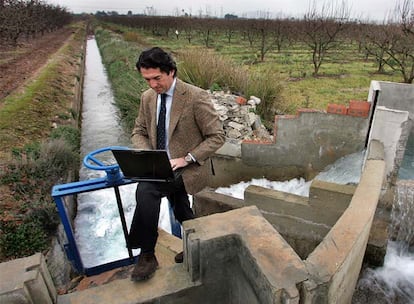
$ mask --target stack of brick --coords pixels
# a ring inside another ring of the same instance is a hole
[[[348,107],[344,105],[338,104],[328,104],[327,111],[327,113],[343,115],[346,115],[358,117],[368,117],[370,110],[370,102],[366,101],[350,100],[349,105]]]

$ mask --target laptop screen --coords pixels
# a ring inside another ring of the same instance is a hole
[[[111,149],[112,152],[125,178],[141,181],[170,181],[174,179],[174,174],[170,164],[167,152],[164,150],[151,150],[121,149]]]

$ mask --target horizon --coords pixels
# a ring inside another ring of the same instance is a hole
[[[143,0],[137,3],[131,0],[118,0],[115,5],[114,2],[109,0],[47,0],[47,3],[61,6],[65,8],[69,11],[76,14],[84,13],[93,14],[97,12],[116,12],[122,15],[127,14],[130,10],[133,15],[174,16],[183,16],[186,14],[193,16],[205,16],[223,18],[227,14],[235,15],[241,18],[302,18],[311,8],[316,7],[319,12],[322,7],[328,8],[339,7],[344,4],[349,11],[350,19],[384,21],[395,9],[396,5],[404,0],[397,0],[393,1],[385,0],[350,0],[341,2],[333,1],[335,2],[312,0],[297,0],[293,1],[285,0],[276,0],[270,1],[262,0],[258,0],[254,3],[246,1],[240,1],[235,9],[234,3],[230,0],[210,0],[208,4],[198,0],[177,0],[166,3],[161,0]]]

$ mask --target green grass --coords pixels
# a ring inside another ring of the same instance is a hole
[[[121,113],[121,118],[125,125],[127,130],[131,130],[138,112],[138,107],[141,93],[148,88],[147,84],[140,76],[135,67],[135,64],[139,54],[143,50],[143,46],[139,45],[136,40],[132,41],[124,41],[121,35],[102,29],[98,29],[95,34],[96,38],[109,79],[110,80],[116,103]],[[129,39],[135,35],[129,35]]]
[[[29,85],[23,93],[19,95],[14,95],[5,99],[4,105],[0,112],[0,141],[6,145],[13,146],[17,142],[23,141],[27,138],[34,140],[41,138],[46,130],[50,129],[50,120],[41,118],[50,117],[50,111],[53,106],[53,100],[50,100],[50,94],[39,93],[50,91],[49,86],[50,82],[57,77],[56,70],[56,64],[52,64],[42,72],[38,79]]]
[[[20,148],[13,149],[13,161],[4,166],[0,174],[0,184],[4,189],[8,187],[13,195],[13,199],[19,202],[17,210],[13,210],[13,220],[8,220],[6,215],[0,222],[0,259],[13,258],[31,255],[48,247],[50,238],[59,223],[59,219],[55,204],[50,195],[50,188],[79,163],[77,148],[72,146],[65,133],[45,143],[33,143]],[[0,210],[4,214],[12,210]]]
[[[71,104],[73,96],[73,92],[64,87],[65,78],[69,76],[65,74],[65,66],[74,64],[68,60],[70,54],[77,51],[72,50],[67,47],[63,47],[52,61],[40,71],[39,75],[32,81],[27,84],[22,91],[8,96],[3,100],[3,104],[0,111],[0,141],[4,147],[20,147],[29,142],[47,138],[50,133],[51,127],[51,123],[55,118],[56,112],[60,112],[60,116],[72,117],[73,114],[67,106]],[[70,75],[71,79],[74,75]]]

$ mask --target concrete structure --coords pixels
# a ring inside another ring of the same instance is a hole
[[[184,240],[185,260],[183,264],[161,266],[152,279],[138,284],[131,282],[128,276],[103,285],[63,295],[57,297],[57,303],[63,304],[90,303],[251,303],[349,303],[358,277],[383,181],[385,170],[385,163],[381,158],[382,144],[372,144],[364,172],[349,205],[323,239],[305,260],[301,258],[270,223],[261,215],[269,213],[255,206],[242,207],[228,212],[203,217],[184,223]],[[309,221],[332,221],[328,217],[312,212],[312,208],[317,208],[316,200],[310,205],[299,202],[297,208],[290,206],[280,198],[275,200],[277,208],[263,203],[262,208],[272,208],[274,214],[280,218],[298,218],[308,216]],[[254,197],[261,189],[250,189]],[[334,212],[335,206],[324,206]],[[34,298],[33,303],[47,303],[38,301]],[[344,198],[341,204],[347,204]],[[50,303],[54,303],[52,296]]]
[[[40,252],[30,257],[17,259],[0,264],[0,274],[1,278],[0,283],[0,303],[3,304],[51,304],[56,303],[57,295],[55,287],[47,267],[44,257]]]
[[[341,157],[364,149],[366,140],[369,120],[365,117],[355,117],[347,115],[341,115],[315,111],[309,111],[299,110],[297,116],[286,115],[276,116],[275,123],[275,138],[274,143],[267,143],[263,144],[248,142],[244,142],[241,147],[243,162],[248,165],[260,167],[263,166],[271,166],[279,168],[287,167],[291,166],[300,169],[307,175],[311,175],[321,171],[328,165]]]
[[[161,236],[159,252],[172,260],[173,254],[183,248],[186,254],[184,264],[163,263],[152,279],[141,283],[134,283],[129,280],[128,272],[116,275],[104,285],[97,284],[99,279],[85,283],[89,288],[57,296],[41,254],[36,256],[36,263],[31,262],[31,257],[1,264],[0,275],[15,276],[13,283],[0,285],[0,303],[118,303],[332,303],[350,303],[372,229],[378,202],[392,180],[399,165],[398,151],[405,147],[406,135],[410,131],[411,116],[405,112],[386,109],[379,105],[371,128],[370,119],[318,112],[305,112],[294,118],[280,119],[288,125],[277,125],[276,143],[246,143],[242,145],[241,158],[219,155],[214,160],[216,176],[211,182],[215,184],[226,185],[255,177],[274,177],[280,179],[285,177],[312,176],[323,164],[332,162],[341,156],[358,150],[366,142],[368,131],[371,136],[363,172],[358,186],[338,185],[314,180],[308,198],[252,186],[246,189],[244,201],[223,196],[215,197],[201,193],[195,196],[195,207],[197,214],[206,216],[184,223],[184,244],[170,236]],[[359,127],[349,146],[341,143],[347,136],[335,141],[336,135],[354,120]],[[340,126],[317,133],[318,121],[330,121],[332,116],[339,117]],[[301,144],[296,145],[288,144],[288,140],[293,141],[296,133]],[[371,96],[378,102],[381,95],[376,90]],[[399,132],[386,132],[390,126]],[[162,244],[168,238],[173,246]],[[259,159],[264,159],[264,163],[260,166]],[[311,145],[307,156],[306,148]]]

